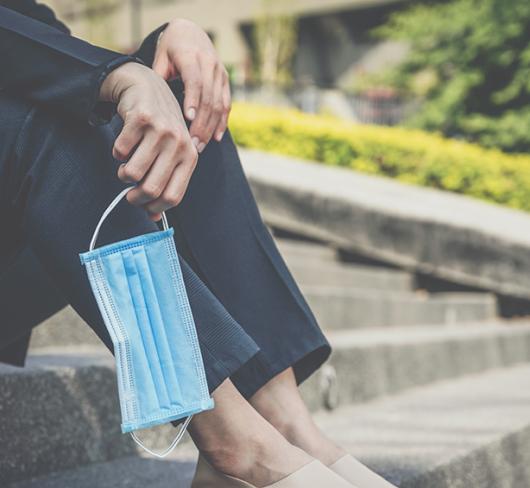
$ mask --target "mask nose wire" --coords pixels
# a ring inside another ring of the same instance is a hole
[[[113,200],[106,209],[103,213],[96,227],[89,246],[89,251],[92,251],[94,248],[101,228],[104,222],[108,216],[117,205],[125,196],[125,195],[136,186],[129,186],[121,191]],[[162,221],[164,230],[168,230],[169,226],[165,212],[162,212]]]
[[[150,454],[154,456],[159,458],[163,458],[170,454],[178,444],[182,438],[189,424],[193,417],[191,414],[185,421],[179,430],[175,438],[170,445],[170,446],[163,451],[158,453],[150,449],[144,445],[142,441],[138,438],[135,432],[131,432],[131,436],[136,443],[143,449]]]

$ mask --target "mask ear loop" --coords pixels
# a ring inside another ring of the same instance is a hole
[[[109,205],[103,213],[96,227],[89,246],[89,251],[92,251],[94,248],[101,228],[104,222],[108,216],[117,205],[125,196],[129,191],[136,187],[134,186],[130,186],[121,191],[114,199]],[[165,212],[162,212],[162,221],[164,230],[168,230],[169,226]]]
[[[193,417],[193,415],[188,417],[180,428],[178,433],[168,448],[163,451],[158,453],[150,449],[144,445],[142,441],[138,438],[135,432],[131,432],[131,436],[136,443],[143,449],[150,454],[158,458],[164,458],[173,451],[180,441],[185,433],[187,428]]]

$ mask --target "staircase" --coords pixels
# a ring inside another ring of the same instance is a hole
[[[276,242],[335,350],[329,362],[301,388],[320,425],[355,455],[401,488],[530,488],[530,319],[500,319],[496,295],[474,291],[433,291],[437,287],[419,287],[417,277],[405,271],[345,256],[325,244],[278,237]],[[12,488],[49,488],[188,487],[193,471],[195,454],[190,442],[178,448],[172,457],[162,461],[144,457],[119,430],[120,421],[112,358],[102,347],[95,336],[69,308],[64,310],[37,328],[32,338],[31,353],[26,369],[0,365],[0,486]],[[163,427],[148,440],[153,445],[163,445],[174,431]]]

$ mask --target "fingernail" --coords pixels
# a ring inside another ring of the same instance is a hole
[[[196,111],[193,107],[188,110],[187,115],[189,120],[194,120],[194,119],[196,115]]]
[[[224,133],[224,131],[222,131],[217,134],[216,139],[218,142],[222,140]]]
[[[192,142],[194,146],[198,149],[199,143],[200,142],[198,138],[199,137],[194,136],[193,138],[192,136]]]
[[[198,152],[201,153],[204,149],[206,145],[205,143],[201,142],[197,147]]]

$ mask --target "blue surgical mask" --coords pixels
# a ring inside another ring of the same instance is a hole
[[[88,252],[80,254],[81,262],[85,265],[92,290],[114,346],[123,433],[130,433],[139,445],[155,456],[164,457],[176,446],[194,414],[213,408],[214,404],[209,394],[195,326],[173,238],[173,229],[168,228],[167,219],[163,213],[164,230],[139,236],[94,249],[101,226],[108,215],[131,188],[127,188],[118,195],[105,211],[95,230]],[[177,420],[187,418],[172,444],[162,453],[153,452],[144,446],[133,431]]]

